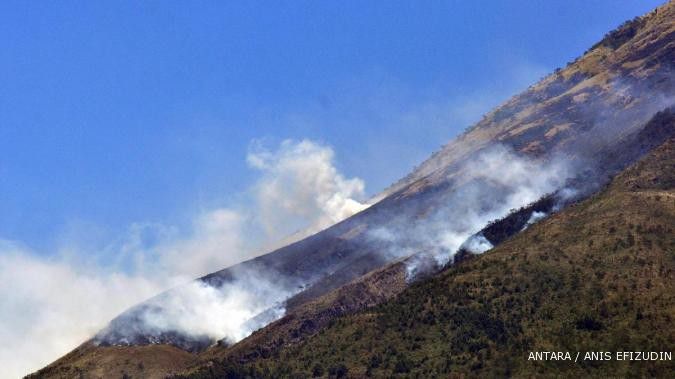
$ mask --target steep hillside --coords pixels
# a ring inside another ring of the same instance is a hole
[[[433,274],[441,268],[423,251],[367,274],[317,299],[296,308],[290,308],[286,316],[264,328],[229,349],[219,346],[200,356],[201,360],[227,357],[242,361],[247,361],[274,354],[279,347],[297,343],[321,329],[336,318],[368,308],[390,299],[404,290],[410,281],[417,280]],[[616,154],[622,154],[636,160],[671,138],[675,138],[675,110],[668,109],[657,113],[642,129],[624,137],[610,152],[605,152],[598,161],[608,175],[615,175],[621,167],[617,167]],[[482,236],[493,245],[498,245],[546,216],[556,212],[575,199],[562,200],[559,194],[550,194],[533,203],[514,211],[504,218],[491,222],[477,234]],[[468,258],[473,253],[461,247],[454,259],[454,263]],[[410,267],[414,266],[418,277],[411,277]]]
[[[526,167],[542,167],[541,173],[548,174],[554,162],[563,160],[584,168],[582,181],[576,172],[576,191],[583,191],[588,183],[602,184],[610,174],[625,167],[663,138],[663,133],[646,139],[643,147],[625,155],[622,141],[636,134],[655,113],[673,103],[675,96],[674,72],[675,58],[675,3],[669,3],[625,25],[610,34],[580,58],[509,100],[425,162],[415,171],[380,196],[380,201],[364,211],[315,235],[254,259],[200,278],[198,282],[222,292],[244,277],[271,278],[269,285],[285,289],[285,297],[271,299],[260,306],[259,314],[249,320],[251,332],[283,315],[282,309],[289,316],[322,309],[319,305],[324,304],[330,309],[336,303],[322,303],[325,299],[340,291],[345,284],[359,282],[364,275],[385,271],[393,264],[421,252],[437,252],[440,248],[419,238],[421,232],[436,237],[457,225],[456,239],[467,238],[484,227],[487,222],[507,215],[510,209],[505,204],[518,208],[548,193],[561,189],[551,185],[528,192],[528,196],[515,198],[508,190],[510,186],[497,178],[476,176],[476,161],[497,149],[504,164],[519,160],[527,161]],[[120,347],[148,345],[146,351],[166,351],[165,344],[195,353],[213,354],[215,340],[225,337],[190,333],[171,327],[158,328],[147,323],[148,318],[166,316],[172,303],[165,301],[176,293],[178,288],[135,306],[112,321],[109,326],[69,355],[49,366],[40,374],[45,377],[68,377],[77,368],[86,377],[98,377],[80,362],[93,362],[109,352],[116,357]],[[394,286],[392,291],[363,304],[350,304],[340,316],[389,297],[403,287]],[[252,336],[280,346],[268,329]],[[467,214],[482,212],[473,225],[462,224]],[[439,253],[447,260],[456,252],[455,246],[451,244]],[[222,350],[234,341],[220,341]],[[520,215],[513,225],[528,221]],[[76,351],[79,355],[77,363],[70,359]],[[123,358],[115,358],[118,366],[124,364]],[[139,372],[127,366],[130,374]],[[255,293],[259,288],[248,288]]]
[[[675,4],[671,1],[646,15],[627,22],[608,34],[581,57],[551,74],[487,114],[482,120],[434,154],[410,174],[387,190],[387,194],[414,192],[439,183],[462,161],[484,147],[497,141],[530,155],[549,155],[558,151],[570,154],[583,154],[587,151],[591,152],[619,137],[622,133],[643,122],[656,111],[671,103],[675,89],[673,83],[675,55]]]
[[[445,203],[448,195],[461,190],[466,184],[466,167],[492,145],[499,144],[514,149],[518,153],[544,160],[561,155],[571,157],[586,165],[593,165],[598,151],[611,148],[622,136],[640,127],[656,112],[671,104],[675,95],[673,80],[675,56],[675,4],[671,2],[630,24],[630,33],[622,32],[626,25],[611,33],[581,58],[549,76],[487,115],[484,119],[427,161],[398,185],[394,186],[381,201],[363,212],[318,234],[248,262],[209,275],[201,279],[215,287],[234,281],[238,271],[260,270],[290,282],[289,287],[304,289],[286,302],[292,307],[311,300],[391,261],[402,257],[380,254],[392,250],[384,241],[374,242],[370,235],[373,229],[395,224],[415,223],[418,218],[426,218]],[[206,336],[186,336],[175,330],[152,332],[138,322],[144,312],[164,312],[160,300],[157,304],[145,303],[120,316],[97,339],[102,345],[168,343],[190,350],[200,350],[212,341]],[[618,155],[615,163],[622,167],[632,162],[631,157]],[[591,174],[605,176],[600,169]],[[481,204],[482,208],[495,204]]]
[[[588,351],[675,351],[675,331],[672,327],[675,313],[675,139],[671,139],[639,162],[620,174],[602,192],[535,225],[489,252],[452,266],[437,276],[412,286],[395,299],[373,309],[341,318],[303,343],[289,345],[277,354],[246,363],[233,359],[210,363],[188,377],[327,377],[397,376],[444,377],[451,373],[476,377],[514,376],[521,377],[563,376],[594,377],[666,377],[675,371],[674,361],[540,361],[528,361],[529,351],[566,351],[583,354]]]

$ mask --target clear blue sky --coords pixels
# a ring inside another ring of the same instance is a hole
[[[343,174],[364,178],[370,195],[382,189],[476,119],[479,114],[551,70],[575,58],[611,28],[658,5],[660,1],[565,1],[412,1],[408,2],[294,1],[284,2],[228,1],[58,1],[3,1],[0,5],[0,238],[18,240],[37,248],[48,248],[74,225],[84,225],[113,234],[135,221],[158,221],[180,224],[189,210],[210,203],[229,203],[250,185],[256,176],[246,165],[245,154],[252,139],[309,138],[333,145]]]

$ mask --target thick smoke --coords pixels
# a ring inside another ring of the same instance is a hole
[[[263,174],[255,188],[260,220],[267,234],[280,238],[303,228],[302,236],[317,232],[366,208],[359,200],[364,198],[364,182],[358,178],[345,179],[337,170],[334,164],[334,153],[331,148],[308,140],[296,141],[284,140],[275,153],[256,143],[249,152],[247,159],[249,165]]]
[[[192,238],[163,247],[162,262],[172,271],[185,263],[193,275],[217,270],[238,262],[251,253],[241,236],[247,231],[260,231],[265,240],[270,241],[295,231],[285,242],[320,230],[367,207],[354,198],[363,198],[364,184],[359,178],[345,179],[334,166],[334,154],[331,148],[306,140],[299,141],[285,140],[275,152],[255,144],[246,157],[249,165],[263,174],[251,191],[254,196],[257,214],[245,221],[243,215],[228,209],[217,209],[201,215],[196,222],[196,231]],[[300,290],[305,283],[294,283],[274,272],[260,268],[238,268],[233,278],[224,284],[214,285],[199,281],[183,285],[151,300],[147,305],[133,313],[133,319],[118,318],[108,331],[104,331],[99,340],[104,343],[117,344],[134,343],[138,334],[153,336],[160,342],[170,333],[179,332],[187,337],[207,343],[222,339],[231,342],[239,341],[254,330],[284,314],[283,301]],[[231,254],[237,261],[223,262],[223,253]],[[202,251],[199,262],[193,259],[192,251]],[[202,273],[194,272],[201,267]]]
[[[480,254],[493,248],[493,244],[482,234],[478,233],[478,234],[472,236],[467,239],[460,247],[460,249],[464,249],[469,252],[473,254]]]
[[[170,342],[189,349],[199,344],[208,345],[220,339],[233,343],[242,339],[258,328],[282,316],[285,311],[283,303],[289,296],[299,291],[303,287],[275,273],[258,267],[238,268],[234,272],[233,280],[219,284],[212,284],[198,280],[187,283],[164,293],[140,305],[135,310],[116,319],[94,339],[97,343],[117,345],[135,344],[140,342],[159,343]],[[136,340],[140,334],[144,337],[143,341]]]
[[[502,145],[496,145],[484,150],[447,178],[457,187],[444,197],[441,203],[429,210],[429,214],[423,218],[417,217],[413,214],[400,219],[407,221],[400,225],[395,221],[370,233],[370,238],[386,243],[388,247],[386,253],[396,257],[404,257],[414,254],[421,254],[432,257],[440,267],[450,262],[459,249],[463,248],[470,252],[481,253],[491,248],[492,244],[483,236],[477,233],[491,221],[502,218],[512,211],[535,201],[545,195],[565,187],[566,180],[574,175],[575,169],[563,157],[544,160],[535,160],[520,156]],[[408,259],[410,273],[418,272],[419,259]],[[413,225],[406,222],[412,219]],[[416,209],[410,212],[420,212]]]
[[[330,147],[306,140],[293,141],[287,140],[277,150],[253,149],[248,158],[250,165],[263,174],[260,179],[239,204],[196,211],[189,229],[185,230],[169,225],[141,222],[130,225],[127,234],[111,242],[104,242],[99,251],[78,249],[79,241],[67,239],[50,254],[33,251],[16,243],[0,241],[0,337],[6,342],[0,352],[4,373],[11,377],[20,377],[47,364],[70,350],[105,327],[105,323],[126,309],[169,288],[175,289],[152,299],[154,307],[141,314],[141,325],[160,334],[164,331],[179,330],[190,336],[211,341],[224,338],[231,342],[239,340],[254,330],[283,315],[283,300],[302,289],[303,283],[290,282],[267,270],[238,271],[233,281],[218,287],[192,281],[195,277],[224,268],[250,258],[274,245],[278,236],[307,228],[312,232],[363,209],[359,199],[363,196],[363,181],[357,178],[346,178],[334,166],[334,153]],[[244,208],[264,210],[264,218],[239,210]],[[289,217],[294,218],[294,223],[287,223]],[[283,205],[274,201],[284,199]],[[99,262],[96,257],[107,258]]]
[[[133,319],[117,319],[112,327],[113,333],[104,332],[99,339],[103,343],[117,344],[134,343],[134,337],[139,334],[155,336],[160,341],[167,333],[178,332],[191,338],[210,342],[223,339],[231,343],[239,341],[256,329],[282,316],[285,312],[283,301],[301,290],[308,283],[297,283],[274,272],[260,268],[236,268],[234,278],[224,284],[212,285],[205,282],[192,282],[159,296],[133,314]],[[249,230],[260,230],[265,240],[273,242],[285,235],[284,244],[316,232],[366,208],[359,200],[364,197],[364,182],[358,178],[347,179],[339,173],[334,164],[334,153],[331,148],[308,140],[297,141],[285,140],[275,152],[254,143],[246,158],[250,166],[260,171],[262,175],[252,190],[256,212],[248,221]],[[206,252],[202,255],[211,272],[229,265],[216,263],[224,251],[233,252],[237,258],[247,254],[240,236],[244,230],[242,215],[227,209],[218,209],[201,216],[197,223],[199,233],[193,238],[171,246],[163,255],[170,266],[179,265],[186,260],[186,252],[200,249]],[[268,242],[264,248],[272,246]]]
[[[155,294],[164,287],[153,278],[132,275],[118,271],[111,272],[101,267],[89,267],[80,263],[70,262],[64,258],[48,259],[40,256],[24,247],[5,241],[0,242],[0,336],[3,342],[0,346],[0,361],[3,365],[2,378],[18,378],[47,364],[77,346],[98,331],[106,321],[124,309]]]

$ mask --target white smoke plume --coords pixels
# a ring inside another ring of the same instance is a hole
[[[475,254],[480,254],[493,248],[493,244],[483,235],[479,233],[468,238],[460,247],[461,248],[465,249],[469,252]]]
[[[231,343],[236,342],[246,337],[260,326],[250,320],[271,308],[275,311],[266,317],[267,323],[284,315],[284,308],[280,305],[285,299],[299,290],[299,286],[294,286],[287,280],[274,273],[260,269],[242,269],[236,270],[236,279],[220,286],[213,286],[200,281],[192,281],[150,301],[150,305],[156,304],[163,310],[159,312],[148,311],[141,313],[143,328],[147,333],[177,331],[192,337],[205,337],[211,340],[224,339]]]
[[[260,220],[269,236],[283,237],[289,233],[289,226],[298,229],[305,228],[305,234],[315,233],[364,209],[368,206],[359,201],[364,198],[364,182],[358,178],[347,179],[340,174],[334,164],[334,152],[330,147],[307,140],[296,141],[284,140],[278,150],[273,152],[265,148],[259,143],[254,144],[250,150],[247,159],[250,166],[261,171],[262,175],[255,188]]]
[[[523,228],[523,230],[543,219],[549,215],[545,212],[534,211],[529,218]]]
[[[95,252],[75,248],[77,240],[56,248],[56,253],[34,252],[20,244],[0,240],[0,337],[5,341],[13,341],[0,347],[0,360],[3,364],[3,377],[20,377],[45,365],[72,349],[103,328],[108,321],[126,309],[167,289],[182,284],[179,291],[172,291],[170,296],[159,297],[166,312],[144,315],[146,325],[157,330],[179,329],[190,335],[237,341],[265,323],[281,316],[284,310],[276,305],[301,288],[294,283],[286,283],[268,272],[239,272],[235,281],[218,288],[191,281],[195,277],[224,268],[255,256],[274,243],[274,238],[306,228],[313,233],[364,208],[359,199],[363,198],[364,184],[361,179],[344,177],[334,165],[334,153],[330,147],[307,140],[298,141],[286,140],[275,150],[256,148],[247,157],[249,164],[261,173],[260,179],[250,191],[250,201],[228,207],[207,209],[196,212],[189,231],[166,225],[140,222],[131,225],[127,234]],[[251,205],[262,213],[259,217],[239,210]],[[269,310],[262,319],[249,320],[263,310]],[[96,256],[106,256],[106,262],[96,262]]]
[[[456,189],[448,195],[441,206],[432,210],[432,214],[418,221],[415,225],[399,225],[395,223],[377,229],[376,233],[370,233],[370,238],[388,243],[387,254],[398,257],[404,257],[416,253],[422,253],[433,256],[438,265],[444,265],[450,261],[462,246],[471,252],[481,253],[492,247],[485,237],[476,234],[491,221],[502,218],[514,210],[533,202],[546,195],[564,187],[566,180],[574,175],[575,169],[563,158],[553,158],[542,162],[518,155],[506,147],[500,145],[496,145],[483,151],[454,173],[451,178],[457,185]],[[409,265],[416,266],[421,260],[413,259],[407,261]],[[417,267],[409,267],[409,272],[416,272]]]
[[[75,347],[90,337],[103,326],[105,322],[122,310],[160,291],[163,287],[154,279],[73,264],[63,259],[50,260],[36,255],[27,249],[6,241],[0,241],[0,337],[4,343],[0,347],[0,361],[3,365],[2,378],[18,378],[47,364]]]

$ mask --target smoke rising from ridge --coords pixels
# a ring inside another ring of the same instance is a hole
[[[254,143],[249,151],[247,158],[249,165],[261,172],[261,177],[254,189],[260,222],[267,234],[281,238],[294,231],[287,228],[305,229],[303,234],[313,234],[364,209],[368,206],[359,201],[364,198],[364,181],[358,178],[347,179],[340,174],[334,164],[334,152],[330,147],[307,140],[296,141],[284,140],[277,151],[271,151],[258,143]],[[286,229],[278,230],[282,225]]]
[[[382,251],[388,260],[424,252],[442,266],[450,261],[461,246],[474,253],[481,253],[493,247],[488,240],[474,235],[490,221],[503,217],[511,210],[532,202],[562,187],[573,171],[562,159],[536,161],[519,156],[504,146],[496,145],[482,151],[464,165],[448,179],[457,185],[457,189],[444,196],[442,204],[422,218],[413,215],[419,209],[412,209],[410,214],[392,214],[389,224],[369,231],[369,237],[374,242],[385,241],[387,248]],[[222,339],[230,342],[237,342],[257,328],[284,315],[283,302],[288,298],[313,282],[302,283],[274,272],[259,273],[259,268],[249,269],[242,273],[235,268],[235,277],[220,284],[193,283],[168,292],[152,300],[128,315],[116,319],[96,340],[103,344],[171,343],[190,348]],[[323,163],[332,160],[332,153],[304,143],[289,146],[286,142],[276,155],[265,151],[249,155],[249,163],[268,171],[258,184],[265,183],[267,191],[256,190],[259,197],[281,201],[278,183],[303,175],[304,188],[328,188],[328,191],[308,191],[288,186],[282,187],[289,193],[296,193],[292,199],[311,203],[303,206],[317,210],[319,223],[331,209],[323,193],[333,193],[332,198],[353,194],[352,189],[360,187],[355,180],[348,186],[340,176],[328,175],[333,180],[327,180],[323,174],[335,171]],[[417,260],[409,260],[409,273],[417,272]],[[318,157],[319,164],[303,161],[303,157]],[[320,175],[306,177],[313,167]],[[178,332],[187,340],[177,339],[174,332]],[[270,205],[261,200],[262,207]]]
[[[434,258],[437,264],[441,266],[450,262],[454,255],[462,247],[471,252],[481,253],[492,247],[490,242],[477,233],[490,222],[504,217],[512,211],[535,201],[545,195],[565,187],[566,180],[573,177],[577,170],[563,157],[555,157],[545,160],[536,160],[521,156],[501,144],[484,149],[447,178],[456,184],[456,189],[447,194],[423,219],[411,214],[401,220],[413,220],[413,224],[393,222],[370,233],[371,239],[388,243],[387,254],[397,257],[404,257],[416,253],[423,253]],[[409,272],[415,272],[418,259],[408,260]]]
[[[147,301],[112,321],[110,325],[95,337],[95,343],[106,345],[122,345],[144,343],[170,343],[188,350],[209,345],[222,338],[229,343],[237,342],[265,324],[284,315],[283,301],[302,288],[289,279],[259,267],[239,267],[234,270],[234,277],[230,281],[216,285],[200,280],[192,281],[163,293]]]
[[[480,254],[493,248],[493,245],[486,237],[479,233],[468,238],[460,247],[460,249],[465,249],[469,252],[473,254]]]
[[[192,281],[195,277],[224,268],[252,257],[273,244],[276,237],[305,228],[313,232],[364,208],[361,202],[364,186],[362,179],[345,177],[334,167],[334,153],[330,147],[307,140],[298,141],[286,140],[276,149],[252,149],[248,157],[250,165],[261,173],[260,179],[247,195],[251,203],[200,210],[194,215],[188,231],[169,225],[141,222],[130,225],[127,234],[107,244],[99,252],[79,249],[77,241],[68,241],[49,256],[13,242],[0,240],[0,335],[6,343],[0,350],[0,361],[6,362],[6,374],[18,377],[40,368],[84,341],[105,326],[106,322],[129,307],[172,287],[179,289],[154,298],[156,307],[141,315],[143,326],[158,332],[180,330],[188,335],[210,341],[223,338],[233,342],[283,314],[283,308],[274,306],[301,289],[302,284],[286,280],[273,272],[263,270],[238,272],[234,282],[217,287]],[[251,206],[265,210],[265,218],[241,210]],[[296,215],[290,207],[309,200],[313,200]],[[274,204],[274,199],[285,199],[286,203],[279,207]],[[286,223],[288,215],[296,218],[292,225]],[[266,310],[270,310],[258,319],[250,319]],[[103,262],[95,261],[100,255],[108,259]]]

